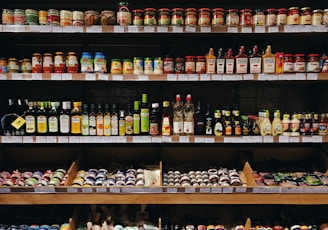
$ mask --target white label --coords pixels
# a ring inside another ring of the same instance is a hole
[[[252,141],[254,143],[262,143],[263,141],[262,136],[253,136]]]
[[[108,81],[108,75],[106,74],[98,74],[98,80],[101,80]]]
[[[13,25],[3,25],[2,28],[3,28],[3,32],[14,32],[15,29]]]
[[[167,188],[167,193],[177,193],[177,188]]]
[[[128,32],[133,33],[139,32],[139,26],[128,26]]]
[[[300,142],[300,138],[298,137],[289,137],[289,142],[292,143],[299,143]]]
[[[182,121],[178,121],[177,123],[177,121],[173,121],[173,133],[178,134],[182,134],[183,132],[183,123]]]
[[[172,31],[174,33],[182,33],[183,31],[183,27],[175,26],[171,27],[173,28]]]
[[[234,73],[234,59],[226,59],[226,72],[227,74],[231,74]]]
[[[275,58],[273,57],[271,58],[263,58],[263,72],[266,73],[275,73]]]
[[[322,143],[323,138],[321,137],[323,136],[312,136],[312,142],[315,143]]]
[[[69,141],[68,136],[58,136],[58,143],[68,143]]]
[[[12,80],[22,80],[22,75],[23,77],[22,73],[12,73]]]
[[[212,31],[210,26],[204,26],[199,28],[202,30],[199,30],[203,33],[211,33]]]
[[[196,189],[192,187],[188,188],[185,188],[185,193],[195,193],[196,191]]]
[[[46,138],[46,142],[49,143],[57,143],[57,137],[55,136],[47,136]]]
[[[158,26],[157,28],[157,32],[166,33],[168,32],[168,27],[164,26]]]
[[[34,190],[36,193],[55,193],[55,188],[53,187],[35,187]]]
[[[279,136],[279,143],[289,143],[289,137],[287,136]]]
[[[51,80],[61,80],[61,74],[56,73],[52,73],[51,76]]]
[[[181,81],[188,81],[188,74],[178,74],[178,80]]]
[[[261,57],[252,57],[254,58],[250,58],[250,73],[261,73],[261,69],[262,59]]]
[[[80,137],[78,137],[70,136],[69,139],[69,143],[80,143]]]
[[[196,27],[190,26],[186,26],[185,29],[186,32],[196,32]]]
[[[92,188],[88,188],[84,187],[83,189],[82,187],[82,193],[93,193],[93,189]]]
[[[318,74],[316,73],[308,73],[307,76],[307,80],[318,80]]]
[[[171,143],[172,141],[172,137],[170,136],[162,136],[162,142],[165,143]]]
[[[76,193],[79,191],[77,190],[79,189],[70,187],[68,188],[67,189],[67,193]]]
[[[179,142],[182,143],[189,143],[189,136],[179,136]]]
[[[248,62],[248,58],[236,58],[236,73],[241,74],[247,73]]]
[[[184,121],[183,124],[183,129],[185,134],[193,134],[194,130],[194,122],[186,121]]]
[[[162,143],[162,138],[160,137],[151,137],[151,142],[154,143]]]
[[[228,28],[227,32],[230,33],[238,33],[238,27],[228,27]]]
[[[219,59],[216,59],[217,73],[222,74],[224,73],[225,65],[225,59],[221,58],[217,58]]]
[[[36,143],[46,143],[46,137],[40,136],[36,136]]]
[[[47,33],[51,32],[51,26],[47,26],[44,25],[40,26],[39,27],[39,32],[43,33]]]
[[[265,28],[267,27],[263,26],[255,26],[255,33],[265,33]]]
[[[200,74],[200,80],[203,81],[210,81],[211,79],[211,75],[209,74]]]
[[[86,33],[102,33],[102,26],[88,26],[90,27],[86,27]],[[115,25],[114,27],[114,32],[115,30]]]
[[[15,32],[25,32],[25,25],[15,25]]]
[[[304,73],[296,73],[295,76],[295,80],[301,80],[302,81],[306,80],[306,74]]]
[[[211,189],[211,193],[222,193],[222,188],[220,187],[212,187]]]
[[[252,33],[252,27],[242,27],[241,32],[244,33]]]
[[[123,75],[112,75],[112,80],[115,81],[122,81],[123,79]]]
[[[34,140],[32,136],[23,136],[23,143],[34,143]]]
[[[144,32],[150,33],[154,33],[155,31],[155,27],[151,26],[144,26]]]
[[[215,143],[215,138],[213,137],[205,137],[204,139],[204,143]]]
[[[64,26],[63,25],[62,30],[64,33],[69,33],[74,32],[74,28],[76,27],[70,26]]]
[[[68,73],[63,73],[62,76],[62,80],[69,81],[67,80],[72,80],[72,74]]]
[[[151,137],[149,136],[134,136],[133,139],[133,143],[150,143],[151,141]]]
[[[200,188],[200,193],[210,193],[211,192],[211,188]]]
[[[7,78],[6,74],[0,74],[0,80],[7,80]]]
[[[55,33],[62,33],[63,32],[63,28],[60,26],[53,26],[52,28],[52,32]]]
[[[205,140],[204,137],[197,137],[196,135],[194,142],[197,143],[204,143]]]
[[[254,80],[254,75],[252,74],[244,74],[243,76],[243,80]]]
[[[233,193],[233,187],[222,187],[222,193]]]
[[[246,193],[247,189],[248,188],[244,187],[240,186],[241,187],[236,187],[235,189],[235,193]]]
[[[97,187],[96,190],[97,193],[107,193],[107,189],[104,187]]]
[[[0,188],[0,193],[10,193],[11,191],[11,189],[9,188]]]
[[[218,74],[212,74],[212,80],[215,81],[222,81],[223,76]]]
[[[139,75],[138,78],[139,81],[148,81],[149,80],[149,76],[147,75]]]
[[[170,81],[177,81],[177,74],[167,74],[167,80]]]
[[[88,81],[95,81],[96,79],[96,74],[86,74],[85,76],[85,80]]]
[[[32,80],[42,80],[42,74],[40,73],[32,73]]]
[[[272,27],[268,27],[268,33],[278,33],[279,31],[279,27],[277,26],[270,26]]]
[[[196,74],[189,74],[189,81],[198,81],[198,75]]]
[[[243,143],[252,143],[253,141],[253,136],[245,136],[241,137],[243,138]]]
[[[263,139],[263,143],[273,143],[273,137],[271,136],[264,136]]]

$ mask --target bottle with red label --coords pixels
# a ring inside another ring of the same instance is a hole
[[[236,73],[241,74],[243,74],[247,73],[248,69],[248,57],[244,52],[244,46],[240,46],[238,56],[237,54],[235,58],[236,62]]]

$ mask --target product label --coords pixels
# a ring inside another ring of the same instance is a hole
[[[82,115],[82,135],[89,135],[89,120],[88,115]]]
[[[158,135],[159,133],[159,124],[157,123],[150,123],[150,135]]]
[[[80,63],[81,61],[81,72],[93,72],[93,59],[85,57],[81,58]]]
[[[263,73],[275,73],[275,59],[274,57],[272,58],[263,58]]]
[[[82,125],[80,124],[82,124],[81,119],[82,121],[82,117],[78,115],[75,115],[71,117],[71,133],[74,134],[80,134],[81,132]]]
[[[184,121],[183,124],[183,129],[185,134],[193,134],[194,132],[194,122],[190,121]]]
[[[109,115],[105,115],[104,118],[104,136],[110,136],[111,134],[111,117]]]
[[[205,134],[208,135],[212,135],[213,133],[212,124],[212,120],[211,118],[207,118],[206,120],[205,127]]]
[[[133,134],[140,134],[140,115],[138,114],[133,114]]]
[[[273,126],[273,134],[276,135],[280,135],[283,131],[282,123],[278,122],[276,123],[274,123]]]
[[[149,132],[149,110],[148,108],[145,108],[141,109],[140,117],[141,119],[141,132]]]
[[[119,131],[118,128],[118,118],[115,114],[113,117],[112,115],[111,122],[111,134],[114,135],[118,135]]]
[[[327,123],[319,123],[319,134],[324,135],[326,135],[327,129]]]
[[[297,72],[305,72],[305,62],[295,62],[294,65],[294,71]]]
[[[26,133],[35,133],[36,131],[36,121],[34,116],[30,115],[29,115],[25,117],[26,123]]]
[[[292,62],[284,62],[283,67],[284,72],[293,72],[294,70],[294,63]]]
[[[173,133],[176,134],[182,134],[183,132],[183,122],[181,121],[173,121]]]
[[[260,57],[253,57],[255,58],[250,58],[250,73],[261,73],[261,66],[262,58]]]
[[[89,117],[89,134],[94,136],[95,134],[96,136],[96,117],[93,115]]]
[[[310,72],[319,72],[320,68],[319,67],[319,62],[307,62],[307,71]]]
[[[60,127],[60,133],[66,134],[70,132],[70,119],[69,115],[67,115],[63,114],[65,115],[60,115],[59,121]]]
[[[55,116],[50,116],[48,119],[49,128],[49,132],[52,133],[58,132],[58,118]]]
[[[37,119],[37,132],[40,133],[46,133],[47,131],[47,117],[42,115],[40,116],[38,116]]]
[[[249,58],[236,58],[236,73],[241,74],[247,73],[248,59]]]
[[[164,117],[162,123],[162,135],[169,135],[171,134],[171,130],[170,121],[168,117]]]
[[[104,120],[102,115],[98,116],[96,118],[96,133],[99,137],[100,136],[104,135]]]
[[[131,116],[126,116],[125,119],[125,132],[128,136],[129,135],[133,134],[133,117]]]
[[[215,59],[207,59],[207,73],[215,73]]]
[[[17,130],[21,128],[25,123],[26,122],[23,118],[19,116],[20,117],[16,117],[18,118],[14,120],[15,121],[10,124],[17,129]]]
[[[226,72],[227,74],[231,74],[234,73],[234,59],[226,59]]]
[[[125,136],[125,128],[126,130],[125,124],[125,120],[121,119],[119,121],[119,136]]]
[[[219,74],[223,74],[224,72],[225,63],[225,59],[221,58],[216,60],[217,64],[217,73]]]
[[[264,123],[263,126],[263,135],[271,135],[271,125],[268,121],[267,123]]]

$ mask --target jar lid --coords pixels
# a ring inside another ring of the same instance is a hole
[[[255,12],[264,12],[264,9],[255,9]]]
[[[118,59],[111,59],[112,62],[120,62],[122,60]]]
[[[285,58],[286,56],[291,57],[294,55],[292,54],[284,54]]]
[[[168,8],[161,8],[157,10],[160,12],[165,11],[170,11],[170,9]]]
[[[52,54],[50,53],[44,53],[44,56],[52,56]]]
[[[186,8],[185,11],[197,11],[197,9],[195,8]]]
[[[150,57],[145,57],[144,60],[152,60],[152,58]]]
[[[224,11],[224,9],[222,8],[215,8],[211,10],[214,12],[215,11]]]
[[[104,55],[104,53],[102,52],[97,52],[96,51],[95,56],[98,55]]]
[[[317,9],[312,11],[314,12],[312,13],[322,13],[324,11],[321,9]]]
[[[140,57],[134,57],[134,59],[142,60],[144,58]]]
[[[241,12],[252,12],[252,9],[243,9],[241,10],[239,11]]]
[[[76,55],[76,53],[74,52],[68,52],[67,56],[68,55]]]
[[[185,56],[186,59],[191,59],[195,58],[195,56]]]
[[[210,9],[208,8],[201,8],[197,11],[210,11]]]
[[[298,10],[300,8],[298,7],[290,7],[289,10]]]
[[[268,12],[274,12],[278,11],[274,8],[269,8],[265,10]]]
[[[317,54],[309,54],[306,56],[311,57],[319,57],[321,55]]]
[[[309,7],[304,7],[300,9],[303,11],[307,10],[311,10],[311,8]]]
[[[132,62],[132,59],[123,59],[123,62]]]
[[[63,52],[59,51],[54,53],[57,55],[63,55]]]
[[[172,11],[184,11],[184,9],[182,8],[173,8]]]
[[[236,9],[228,9],[227,12],[238,12],[238,10]]]
[[[160,57],[155,57],[154,60],[162,60],[162,58]]]
[[[288,10],[285,8],[280,8],[276,10],[279,12],[286,12]]]
[[[119,2],[118,5],[121,6],[129,5],[129,3],[127,2]]]
[[[154,8],[145,8],[144,11],[152,11],[156,12],[157,10]]]
[[[196,58],[203,59],[205,59],[205,56],[196,56]]]
[[[300,56],[305,56],[305,54],[296,54],[294,55],[295,57]]]

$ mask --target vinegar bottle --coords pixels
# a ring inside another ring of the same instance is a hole
[[[176,95],[176,100],[173,106],[173,135],[179,135],[183,134],[184,129],[183,126],[184,121],[183,116],[183,103],[181,102],[181,98],[179,94]]]
[[[264,54],[262,57],[262,62],[263,66],[262,71],[263,69],[263,73],[275,73],[275,55],[271,53],[273,52],[271,50],[271,45],[268,45]]]
[[[209,51],[206,56],[206,72],[207,74],[211,73],[211,74],[215,73],[215,70],[216,58],[214,54],[214,49],[212,48],[210,48]]]

